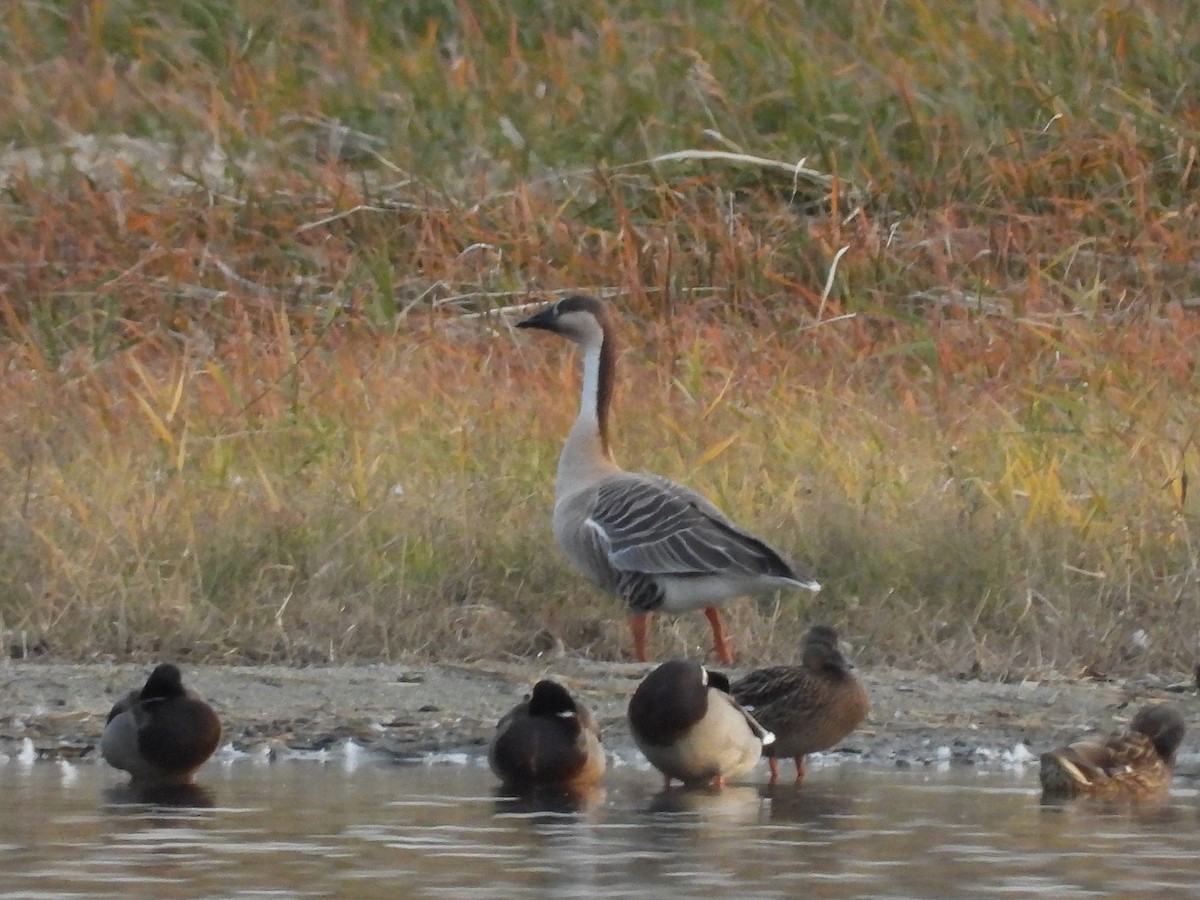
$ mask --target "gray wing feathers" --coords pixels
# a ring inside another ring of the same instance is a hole
[[[756,576],[767,575],[798,580],[795,571],[770,547],[737,527],[704,497],[659,476],[626,474],[599,484],[587,523],[607,552],[610,563],[618,569],[656,575],[704,575],[711,574]]]

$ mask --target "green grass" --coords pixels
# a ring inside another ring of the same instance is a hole
[[[1200,15],[1189,4],[991,3],[968,16],[946,0],[904,3],[487,3],[13,2],[0,9],[0,202],[0,378],[6,399],[0,446],[0,627],[63,658],[166,655],[295,661],[529,655],[558,638],[573,651],[618,658],[629,649],[619,604],[588,589],[554,550],[548,524],[556,453],[575,409],[575,362],[562,346],[517,335],[498,317],[472,315],[578,288],[614,295],[625,320],[618,458],[694,485],[785,551],[810,562],[827,588],[817,598],[785,596],[731,606],[733,632],[748,660],[790,660],[807,625],[823,619],[843,628],[859,659],[1013,676],[1043,670],[1191,668],[1197,626],[1196,508],[1186,480],[1196,466],[1200,103]],[[654,642],[658,654],[699,652],[706,640],[702,618],[663,621]]]

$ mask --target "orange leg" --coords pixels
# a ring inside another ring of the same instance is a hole
[[[768,760],[770,772],[770,777],[769,784],[772,785],[776,784],[778,780],[778,763],[776,757],[768,757]]]
[[[635,659],[639,662],[647,662],[647,644],[649,628],[649,614],[644,612],[636,612],[631,615],[630,624],[634,645]]]
[[[711,626],[714,638],[714,649],[721,664],[726,665],[732,665],[734,661],[732,653],[728,645],[724,627],[718,611],[715,607],[708,607],[703,611]]]
[[[804,779],[806,775],[806,769],[805,756],[801,755],[794,758],[796,769],[796,784],[800,784]]]
[[[711,784],[718,789],[722,789],[725,787],[726,783],[724,776],[716,776]]]

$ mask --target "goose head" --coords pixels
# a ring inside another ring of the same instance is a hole
[[[535,314],[518,322],[516,327],[546,330],[561,335],[581,346],[588,346],[602,342],[611,324],[611,317],[607,305],[599,299],[584,295],[572,295],[545,306]]]

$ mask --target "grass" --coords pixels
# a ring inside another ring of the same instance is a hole
[[[548,524],[555,456],[575,408],[576,362],[561,344],[514,334],[500,310],[578,288],[614,296],[624,318],[618,458],[694,485],[786,552],[810,562],[827,588],[815,598],[784,595],[730,606],[733,633],[747,660],[791,660],[806,626],[823,619],[843,629],[858,659],[1008,677],[1046,670],[1190,670],[1200,625],[1196,503],[1187,478],[1197,468],[1200,142],[1198,14],[1189,4],[989,3],[967,18],[950,2],[730,3],[313,3],[12,0],[0,13],[0,189],[0,378],[5,399],[0,445],[0,623],[12,644],[65,658],[178,656],[301,662],[535,654],[553,645],[612,659],[629,651],[621,607],[582,584],[553,549]],[[707,640],[699,615],[659,623],[657,653],[697,653]]]

